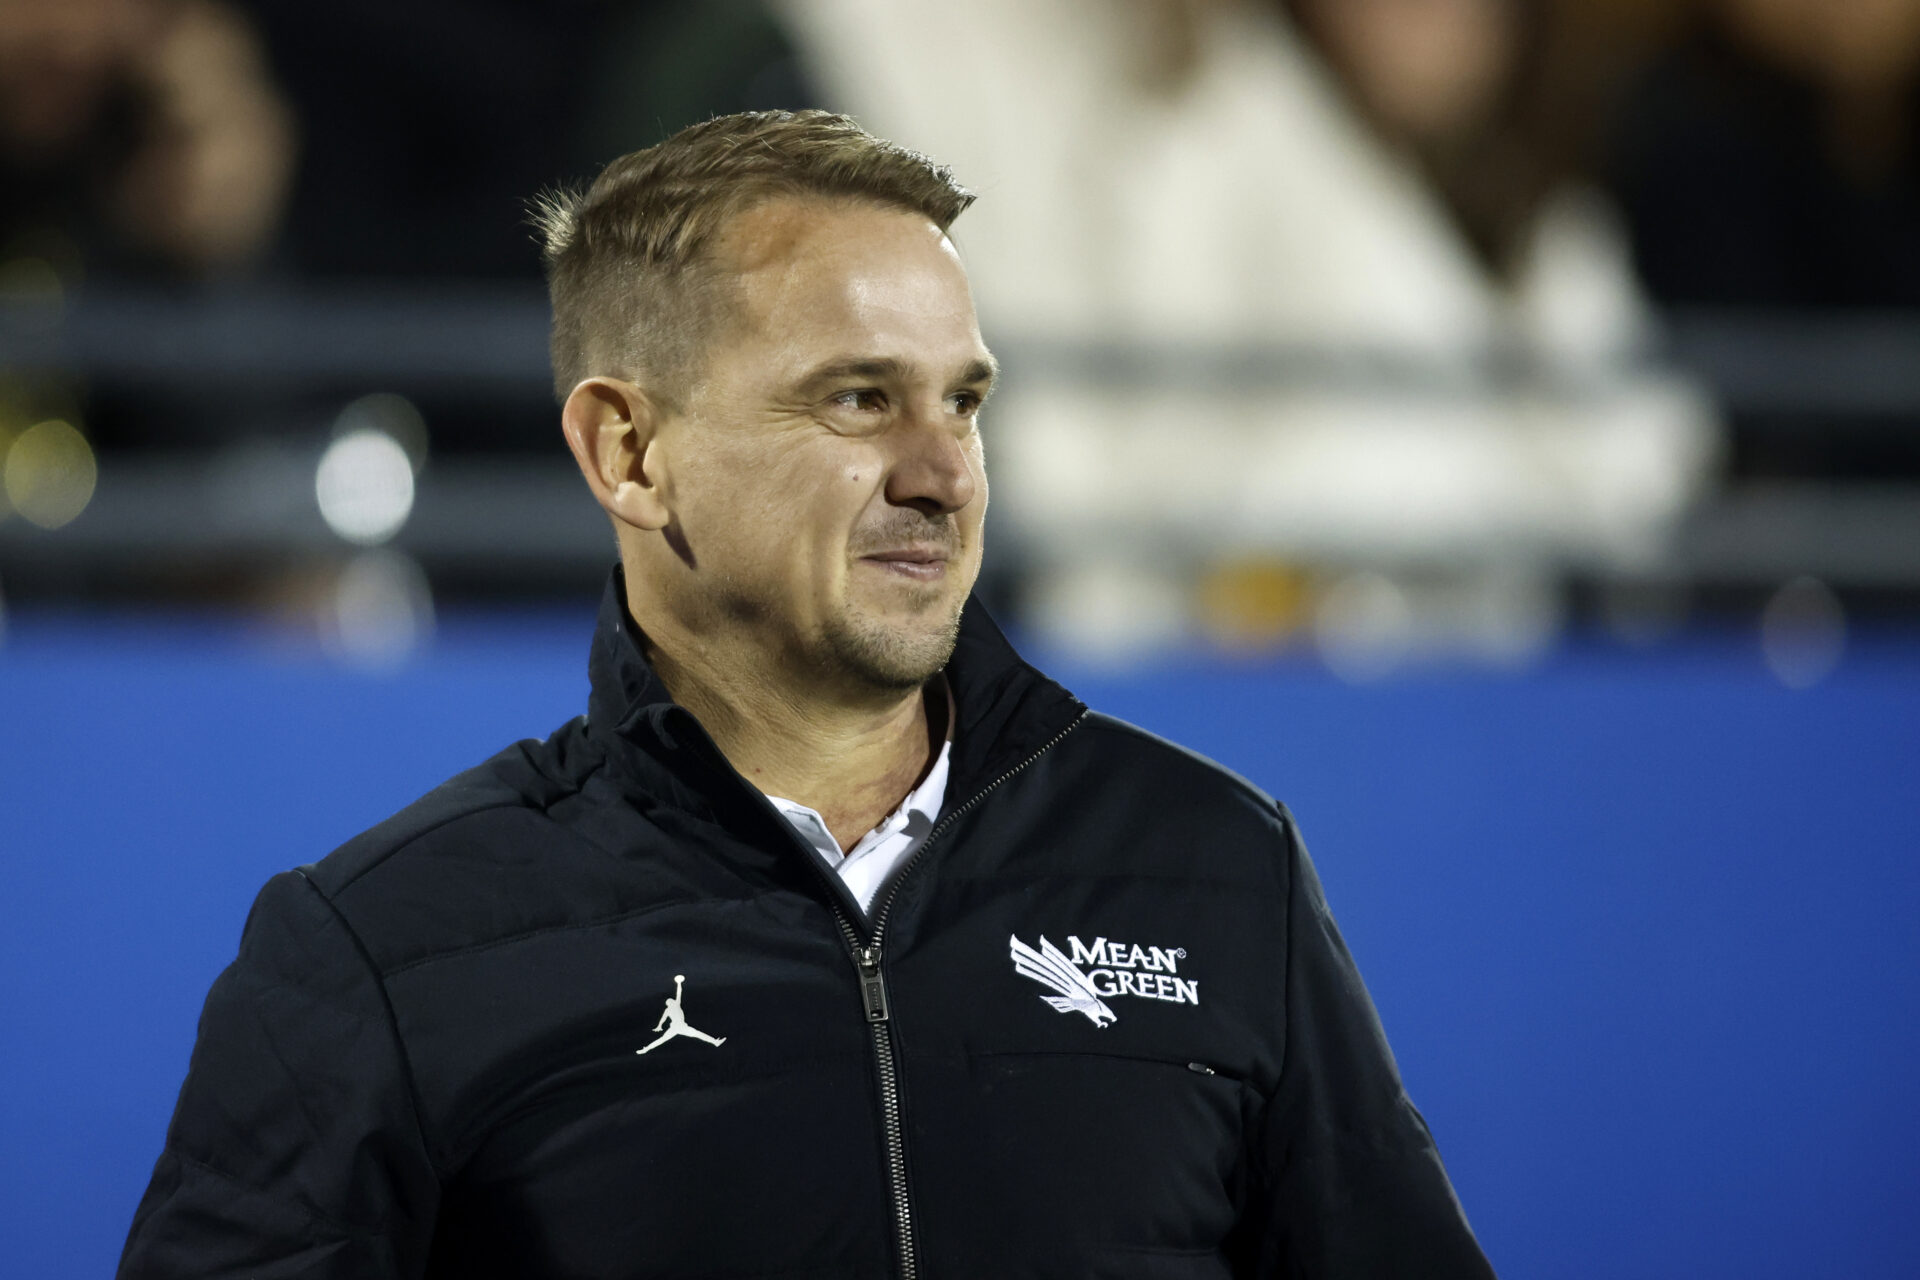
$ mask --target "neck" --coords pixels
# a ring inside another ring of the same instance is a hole
[[[819,812],[842,849],[849,848],[893,811],[927,774],[945,737],[945,702],[930,717],[927,690],[889,691],[849,703],[842,690],[825,690],[800,680],[785,680],[762,663],[729,661],[728,646],[672,634],[647,632],[647,657],[672,697],[698,719],[731,765],[761,792],[793,801]]]

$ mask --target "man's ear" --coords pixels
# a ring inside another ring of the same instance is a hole
[[[662,409],[639,386],[617,379],[595,376],[576,384],[562,408],[562,427],[569,446],[596,499],[617,521],[644,530],[664,529],[671,521],[663,483],[664,460],[656,443]]]

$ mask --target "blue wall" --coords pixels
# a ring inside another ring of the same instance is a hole
[[[1302,821],[1334,906],[1495,1266],[1510,1277],[1903,1278],[1920,1275],[1920,644],[1869,638],[1826,685],[1792,694],[1772,683],[1752,645],[1706,638],[1655,658],[1576,647],[1526,675],[1433,672],[1358,690],[1305,665],[1167,667],[1123,677],[1060,672],[1090,702],[1211,753],[1290,803]],[[50,1280],[107,1275],[163,1134],[205,988],[232,953],[251,894],[272,871],[311,859],[507,739],[546,732],[583,706],[586,616],[447,628],[431,653],[392,676],[361,675],[236,630],[22,620],[0,653],[0,870],[9,919],[1,934],[0,1271]]]

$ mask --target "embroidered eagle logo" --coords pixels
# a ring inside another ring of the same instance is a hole
[[[1016,972],[1058,993],[1040,997],[1058,1012],[1076,1011],[1085,1015],[1099,1028],[1116,1021],[1116,1016],[1104,1002],[1086,975],[1042,934],[1038,951],[1023,943],[1015,936],[1010,936],[1010,953]]]

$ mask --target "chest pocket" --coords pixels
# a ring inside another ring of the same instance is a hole
[[[909,1150],[927,1255],[952,1261],[966,1255],[974,1274],[993,1274],[1005,1258],[1132,1255],[1140,1265],[1110,1268],[1115,1275],[1207,1275],[1238,1215],[1242,1135],[1257,1096],[1237,1079],[1177,1062],[1090,1052],[998,1052],[911,1065]]]

